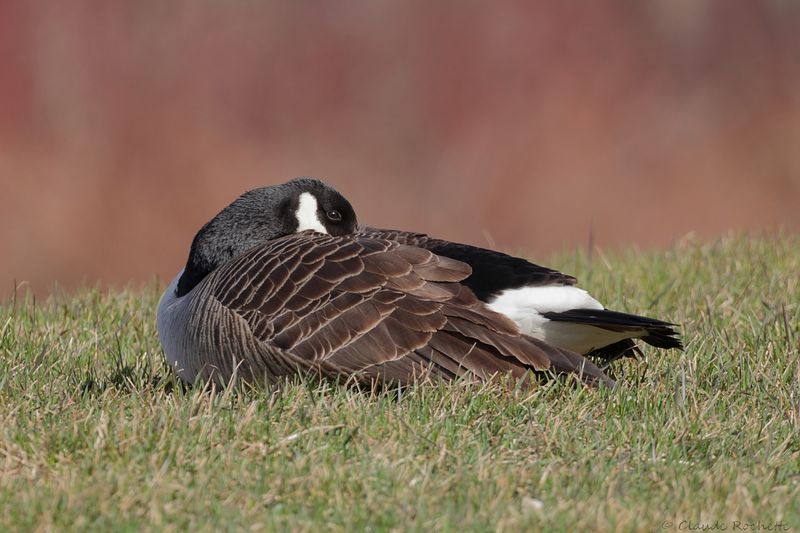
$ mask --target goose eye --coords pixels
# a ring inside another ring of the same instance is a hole
[[[342,220],[342,216],[340,212],[336,210],[332,210],[327,212],[327,215],[328,219],[334,222],[338,222]]]

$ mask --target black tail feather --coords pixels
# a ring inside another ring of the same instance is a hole
[[[677,337],[678,333],[671,329],[668,333],[656,332],[652,332],[651,334],[641,337],[643,341],[655,347],[670,349],[672,348],[683,349],[682,341]]]
[[[675,328],[675,324],[647,317],[601,309],[573,309],[562,312],[555,312],[543,313],[544,317],[550,320],[584,324],[612,331],[619,332],[645,330],[647,333],[638,337],[645,342],[655,347],[668,349],[673,348],[682,349],[683,345]],[[626,356],[634,356],[636,348],[631,339],[627,339],[593,351],[590,355],[595,355],[602,358],[615,359]]]

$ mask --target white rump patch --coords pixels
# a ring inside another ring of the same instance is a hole
[[[573,309],[596,309],[601,310],[605,307],[586,291],[577,287],[565,285],[551,285],[545,286],[522,287],[517,289],[505,289],[489,303],[489,307],[496,311],[509,315],[509,313],[515,314],[535,312],[539,314],[550,312],[562,312]]]
[[[299,204],[295,214],[298,224],[297,232],[308,230],[312,230],[326,234],[328,233],[325,227],[321,222],[318,216],[318,204],[316,199],[310,192],[303,192],[299,197]]]
[[[559,321],[551,321],[542,315],[549,312],[562,312],[574,309],[592,309],[601,310],[605,307],[586,291],[577,287],[561,285],[525,287],[504,290],[487,304],[490,309],[505,315],[514,321],[523,333],[560,347],[584,354],[594,349],[602,347],[624,339],[639,336],[645,332],[612,332],[588,325]]]

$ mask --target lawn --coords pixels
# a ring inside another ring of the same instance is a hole
[[[612,391],[595,391],[556,380],[530,392],[466,382],[425,384],[405,389],[370,393],[302,378],[277,391],[234,389],[216,391],[180,387],[165,366],[155,331],[155,309],[162,287],[110,292],[88,289],[37,300],[23,294],[0,304],[0,530],[319,530],[519,530],[523,528],[667,531],[710,529],[733,531],[800,531],[800,237],[785,234],[766,237],[729,237],[710,244],[686,240],[665,251],[583,252],[538,260],[578,276],[582,285],[610,307],[680,322],[687,350],[666,352],[645,348],[645,360],[620,362],[612,369],[622,386]]]

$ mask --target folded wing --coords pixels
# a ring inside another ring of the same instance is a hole
[[[358,230],[360,235],[373,238],[386,239],[426,249],[436,254],[468,263],[472,268],[472,273],[463,281],[480,299],[485,301],[491,296],[504,290],[521,287],[563,285],[574,285],[577,280],[573,277],[555,270],[535,264],[523,259],[489,249],[432,238],[425,234],[395,230],[362,227]]]

